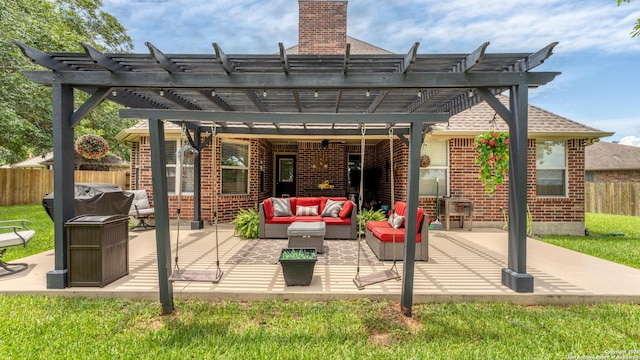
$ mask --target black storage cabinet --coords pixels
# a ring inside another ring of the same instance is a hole
[[[69,287],[78,286],[90,287],[91,286],[102,287],[128,274],[129,255],[128,250],[128,215],[82,215],[73,218],[66,222],[65,226],[67,234],[68,283]]]

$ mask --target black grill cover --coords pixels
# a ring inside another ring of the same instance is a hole
[[[92,214],[93,215],[116,215],[121,214],[128,215],[133,199],[133,193],[124,192],[120,186],[116,184],[102,183],[75,183],[75,216]],[[42,206],[53,221],[53,207],[54,193],[52,192],[44,197],[42,201]]]

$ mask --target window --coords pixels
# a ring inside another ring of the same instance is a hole
[[[593,171],[586,171],[585,174],[585,183],[594,183],[595,179],[595,176]]]
[[[248,194],[249,170],[249,143],[226,141],[222,140],[221,158],[222,194]]]
[[[166,169],[167,175],[167,185],[169,194],[178,194],[180,181],[182,181],[182,193],[194,194],[194,169],[193,165],[186,162],[183,165],[182,174],[180,174],[180,163],[177,155],[178,145],[179,142],[175,140],[167,140],[165,143]]]
[[[547,196],[551,197],[556,196],[566,196],[567,168],[566,142],[562,141],[538,141],[536,145],[536,190],[537,196],[543,197]]]
[[[422,147],[421,152],[420,178],[419,183],[420,196],[442,196],[448,194],[448,141],[425,141]]]

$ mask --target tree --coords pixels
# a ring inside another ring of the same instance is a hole
[[[634,28],[633,27],[633,31],[631,33],[632,37],[636,37],[640,36],[640,19],[638,19]],[[617,0],[618,7],[619,6],[620,6],[622,2],[625,2],[630,3],[631,0]]]
[[[129,52],[132,48],[132,42],[126,31],[113,16],[101,10],[103,0],[0,0],[0,100],[0,165],[17,161],[50,151],[52,147],[52,116],[51,89],[31,82],[19,72],[26,69],[43,70],[23,55],[13,41],[19,41],[44,51],[72,51],[83,52],[79,42],[85,42],[102,51],[109,52]],[[109,143],[113,153],[128,159],[128,149],[115,140],[115,135],[122,129],[132,125],[132,121],[119,118],[116,104],[104,102],[89,115],[76,129],[77,137],[86,133],[92,133],[103,136]],[[77,107],[88,98],[87,94],[75,92]]]

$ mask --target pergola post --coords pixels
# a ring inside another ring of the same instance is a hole
[[[527,172],[528,138],[528,89],[527,84],[513,85],[510,90],[510,102],[511,118],[509,122],[509,148],[510,152],[509,165],[509,190],[508,209],[509,213],[508,224],[508,268],[502,269],[502,284],[517,292],[533,292],[533,276],[526,272],[526,223],[527,201]]]
[[[168,189],[166,174],[166,157],[164,151],[165,146],[164,129],[164,122],[158,119],[149,119],[150,140],[153,192],[156,240],[158,271],[158,276],[160,299],[162,306],[163,314],[171,314],[174,309],[173,292],[172,285],[169,281],[169,277],[171,273],[171,248],[169,218]]]
[[[407,188],[406,229],[415,229],[417,226],[417,214],[419,191],[419,164],[422,141],[422,123],[412,123],[409,147],[408,177],[407,182]],[[409,318],[412,314],[413,288],[415,263],[416,231],[405,231],[404,247],[405,249],[402,283],[401,306],[402,313]],[[421,240],[426,242],[426,239]]]
[[[64,289],[67,284],[67,268],[68,264],[65,222],[75,216],[74,193],[74,131],[72,127],[72,120],[74,100],[74,94],[72,86],[66,84],[54,83],[52,87],[53,116],[54,172],[54,200],[53,211],[54,233],[54,269],[47,273],[47,289]]]
[[[197,129],[194,133],[193,143],[195,148],[198,149],[198,153],[195,157],[194,164],[194,193],[193,197],[194,201],[193,206],[194,215],[193,219],[191,223],[191,229],[196,230],[203,229],[204,223],[202,219],[201,202],[202,195],[201,186],[201,166],[202,162],[201,160],[202,156],[201,141],[201,131]]]

